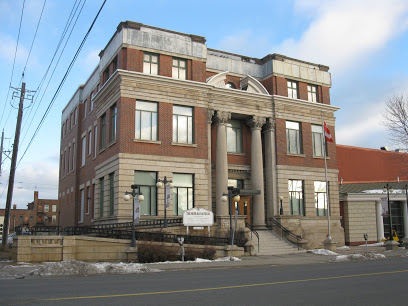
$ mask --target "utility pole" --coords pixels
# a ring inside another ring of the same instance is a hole
[[[0,154],[0,176],[1,174],[1,168],[2,162],[3,148],[4,134],[4,130],[3,128],[1,141]]]
[[[11,206],[13,192],[14,182],[16,167],[16,163],[18,150],[20,134],[22,120],[23,110],[23,105],[25,93],[26,92],[25,88],[25,84],[23,81],[21,89],[16,89],[20,91],[20,99],[18,111],[17,122],[16,126],[14,143],[12,156],[10,173],[9,180],[7,196],[5,212],[4,218],[4,222],[2,240],[2,245],[4,249],[7,242],[9,227],[10,208]]]

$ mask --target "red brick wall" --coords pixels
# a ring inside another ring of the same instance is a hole
[[[311,123],[302,123],[302,133],[303,151],[304,157],[293,156],[287,155],[286,128],[286,121],[283,119],[276,119],[277,159],[277,165],[283,165],[305,167],[324,168],[324,158],[313,158],[313,149],[312,142]],[[336,170],[337,166],[336,147],[334,143],[328,142],[328,157],[327,164],[328,168]],[[328,126],[334,140],[335,138],[334,131],[334,127]]]
[[[206,82],[206,63],[201,61],[193,60],[187,62],[191,62],[191,69],[189,69],[191,72],[191,76],[188,78],[191,80],[199,82]]]
[[[194,109],[194,142],[198,147],[181,146],[171,145],[172,141],[172,112],[172,104],[162,103],[158,103],[158,139],[162,144],[143,143],[141,142],[134,142],[135,134],[135,100],[130,98],[124,98],[122,97],[119,104],[121,109],[118,113],[121,126],[118,127],[120,132],[119,148],[120,152],[124,153],[179,157],[204,159],[207,158],[207,109],[196,107]]]
[[[320,102],[324,104],[330,105],[330,89],[329,87],[319,86],[321,89],[321,98]]]
[[[275,76],[274,79],[274,84],[276,88],[276,89],[274,92],[274,94],[282,96],[288,96],[287,84],[287,80],[284,78],[277,76]]]
[[[261,84],[265,87],[269,94],[274,95],[274,77],[272,76],[269,77],[261,81]]]
[[[397,175],[401,181],[408,181],[408,154],[396,152],[379,150],[348,146],[341,145],[337,145],[339,177],[339,182],[341,177],[343,178],[343,183],[359,183],[382,182],[397,182]]]
[[[163,76],[172,77],[172,57],[167,55],[160,54],[159,57],[160,57],[159,62],[159,75]]]
[[[307,83],[302,82],[298,82],[299,90],[298,88],[299,92],[299,99],[304,100],[308,100]]]

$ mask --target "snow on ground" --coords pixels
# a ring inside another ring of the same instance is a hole
[[[340,247],[335,248],[339,250],[350,249],[350,247],[348,246],[343,246],[341,247]]]
[[[368,247],[373,247],[384,246],[384,242],[379,242],[377,243],[367,244]],[[367,246],[364,244],[360,245],[358,246]]]
[[[408,252],[403,255],[401,256],[404,257],[408,257]]]
[[[315,249],[307,251],[310,252],[314,254],[321,255],[340,255],[336,253],[326,249]]]
[[[30,275],[43,276],[83,276],[88,275],[111,274],[131,274],[136,273],[157,272],[160,270],[150,269],[144,265],[140,264],[132,263],[109,263],[105,262],[99,263],[91,263],[79,261],[71,260],[73,261],[51,262],[46,262],[41,264],[39,268],[35,269],[29,273]]]
[[[333,258],[331,261],[336,262],[354,261],[358,260],[375,259],[379,259],[384,258],[386,257],[382,254],[374,254],[368,253],[370,254],[355,254],[343,255],[339,255]]]
[[[171,261],[161,262],[149,263],[152,264],[170,264],[179,263],[177,264],[184,263],[195,263],[214,262],[221,262],[236,261],[240,261],[242,260],[236,257],[222,257],[224,258],[219,258],[214,260],[210,260],[206,259],[198,258],[194,261]]]

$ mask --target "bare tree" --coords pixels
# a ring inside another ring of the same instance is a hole
[[[388,99],[386,103],[386,110],[383,116],[383,120],[381,123],[388,128],[390,136],[390,140],[396,144],[408,146],[408,96],[403,94],[399,95],[396,95]]]

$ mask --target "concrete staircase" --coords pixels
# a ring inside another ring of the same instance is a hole
[[[285,238],[281,238],[279,235],[274,232],[270,230],[258,230],[259,238],[259,253],[258,250],[258,240],[253,234],[253,241],[255,244],[255,252],[259,255],[276,255],[289,254],[302,253],[307,252],[303,249],[298,250],[298,248],[289,242]]]

